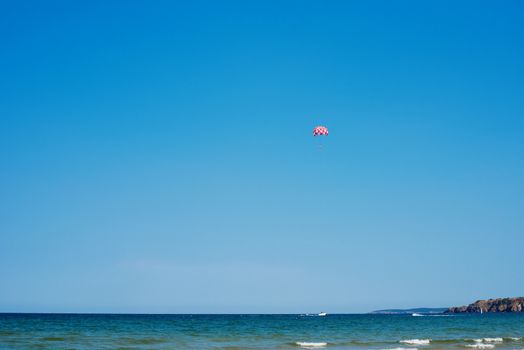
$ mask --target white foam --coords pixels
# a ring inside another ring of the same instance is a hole
[[[503,338],[497,337],[495,338],[487,338],[473,339],[474,342],[481,343],[498,343],[503,342]]]
[[[296,346],[297,345],[303,348],[319,348],[327,346],[327,343],[325,342],[296,342]]]
[[[413,345],[427,345],[430,343],[430,339],[411,339],[407,340],[401,340],[400,343],[408,344]]]
[[[509,337],[508,339],[512,340],[513,341],[518,341],[524,338],[516,337]]]
[[[484,342],[503,342],[503,338],[498,337],[496,338],[483,338]]]
[[[470,344],[464,345],[469,348],[486,349],[491,349],[495,347],[495,345],[491,344],[478,343],[476,344]]]
[[[417,313],[412,313],[412,316],[417,317],[426,316],[418,313]]]
[[[417,348],[409,347],[411,348],[397,347],[396,348],[384,349],[380,349],[383,350],[418,350]]]

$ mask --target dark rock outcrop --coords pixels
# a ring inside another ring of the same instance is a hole
[[[474,313],[487,312],[491,313],[500,312],[524,312],[524,297],[518,297],[516,298],[504,298],[483,300],[479,300],[473,303],[466,306],[455,307],[451,307],[444,313]]]

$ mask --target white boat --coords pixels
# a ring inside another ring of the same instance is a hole
[[[327,313],[325,312],[321,312],[317,315],[320,316],[327,316]]]

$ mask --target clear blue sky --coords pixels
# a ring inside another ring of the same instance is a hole
[[[225,1],[145,2],[131,1],[69,2],[11,2],[0,4],[0,311],[111,312],[360,312],[389,307],[444,306],[467,303],[480,298],[523,295],[524,289],[524,22],[524,5],[518,1]],[[310,131],[320,122],[331,130],[322,150],[316,147]]]

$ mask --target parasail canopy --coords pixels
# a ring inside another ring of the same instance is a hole
[[[314,137],[319,136],[328,136],[329,132],[327,128],[324,126],[316,126],[313,130],[313,135]]]

